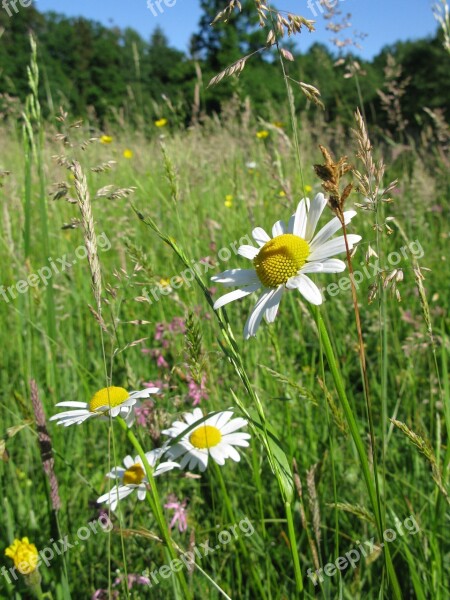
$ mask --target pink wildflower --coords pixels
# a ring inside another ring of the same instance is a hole
[[[159,368],[163,368],[168,369],[169,367],[169,365],[161,353],[159,353],[159,354],[157,357],[156,363]]]
[[[152,400],[143,402],[140,406],[136,406],[135,409],[136,423],[141,426],[145,427],[153,412],[154,404]]]
[[[165,327],[166,327],[164,323],[157,323],[156,325],[154,339],[156,341],[158,341],[162,340],[165,331]]]
[[[150,585],[150,579],[140,574],[128,574],[127,579],[127,584],[129,591],[136,585]],[[115,586],[119,586],[123,579],[123,575],[119,575],[115,580],[113,584]]]
[[[119,592],[116,591],[112,592],[111,597],[109,594],[108,590],[101,589],[97,589],[92,596],[91,600],[109,600],[110,598],[114,600],[119,598]]]
[[[173,333],[185,333],[186,329],[185,320],[181,317],[174,317],[169,325],[169,330]]]
[[[169,526],[170,531],[175,525],[178,521],[178,528],[181,533],[187,530],[187,514],[186,509],[187,503],[187,499],[184,499],[181,503],[177,498],[175,494],[170,494],[168,497],[168,501],[163,507],[175,511]]]
[[[190,379],[188,383],[188,397],[193,400],[193,406],[197,406],[203,399],[208,400],[209,396],[206,390],[206,377],[204,374],[201,379],[200,386],[194,379]]]

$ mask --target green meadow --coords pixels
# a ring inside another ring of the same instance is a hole
[[[436,115],[413,135],[392,126],[391,136],[357,119],[357,105],[347,107],[350,127],[290,110],[288,95],[264,117],[230,96],[220,114],[205,114],[185,125],[169,110],[138,127],[119,118],[101,123],[87,116],[80,120],[67,109],[48,114],[38,93],[44,66],[30,52],[29,95],[18,119],[5,117],[0,125],[1,271],[0,306],[1,329],[0,460],[1,514],[0,599],[136,598],[289,599],[293,598],[444,599],[449,597],[448,488],[450,409],[448,366],[449,196],[448,125]],[[243,244],[257,246],[250,234],[259,226],[271,235],[273,223],[289,220],[301,199],[321,193],[329,200],[318,224],[318,230],[340,214],[336,202],[357,213],[346,226],[347,235],[361,235],[361,242],[337,257],[347,263],[344,273],[311,273],[324,301],[317,307],[296,290],[286,290],[273,323],[262,322],[255,335],[245,340],[244,325],[258,298],[259,291],[214,311],[213,302],[230,290],[210,278],[228,269],[252,269],[254,264],[236,251]],[[240,459],[217,463],[210,454],[207,469],[175,468],[154,478],[152,465],[144,464],[146,497],[142,502],[134,492],[119,502],[116,510],[96,501],[118,482],[105,476],[126,457],[160,448],[171,438],[162,432],[198,407],[205,416],[229,410],[247,422],[240,430],[249,434],[248,446],[237,447]],[[143,401],[132,428],[105,410],[77,425],[60,426],[49,418],[68,408],[55,407],[58,402],[90,402],[96,392],[111,386],[132,390],[161,389]],[[39,554],[39,565],[22,574],[4,550],[26,537]],[[334,178],[313,166],[327,163],[318,145],[330,150]],[[343,156],[352,169],[335,166]]]

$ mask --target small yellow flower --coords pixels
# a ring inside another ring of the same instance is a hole
[[[310,193],[312,190],[313,189],[312,186],[307,184],[307,185],[304,186],[304,192],[306,193]]]
[[[106,135],[102,135],[100,138],[100,142],[103,144],[111,144],[113,140],[114,139],[110,136]]]
[[[21,538],[23,540],[15,539],[11,546],[5,550],[5,556],[10,557],[14,562],[15,568],[23,575],[28,575],[36,571],[38,562],[38,552],[36,546],[30,543],[27,537]]]
[[[233,205],[233,197],[231,194],[227,194],[225,197],[225,201],[224,204],[227,208],[231,208]]]
[[[170,280],[168,279],[161,278],[159,282],[159,283],[163,288],[170,287]]]
[[[168,121],[166,118],[162,118],[158,120],[157,120],[154,122],[155,126],[161,128],[167,125]]]
[[[283,198],[286,197],[286,192],[285,194],[284,190],[280,190],[278,194],[278,196]]]
[[[281,121],[274,121],[272,124],[276,127],[280,129],[281,129],[285,126],[284,125]]]
[[[133,151],[130,149],[125,149],[123,152],[123,157],[127,159],[132,159],[134,155]]]
[[[256,133],[256,137],[259,139],[265,139],[269,136],[269,132],[266,130],[261,130]]]

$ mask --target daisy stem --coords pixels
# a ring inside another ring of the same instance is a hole
[[[337,393],[347,421],[359,458],[364,478],[372,506],[379,538],[383,539],[383,524],[381,518],[381,512],[374,482],[371,475],[368,459],[365,450],[351,406],[348,400],[329,336],[324,322],[320,313],[316,308],[316,320],[326,357],[331,371]],[[384,544],[384,549],[386,566],[394,594],[395,600],[402,600],[402,595],[389,550],[388,544]]]
[[[128,439],[138,454],[144,466],[151,492],[151,498],[152,502],[150,504],[157,522],[164,541],[172,561],[177,559],[177,553],[174,547],[161,507],[161,502],[155,481],[153,475],[153,469],[149,463],[142,447],[139,441],[132,431],[121,417],[117,417],[116,420],[127,435]],[[188,600],[192,598],[186,579],[182,570],[178,570],[176,573],[181,587],[183,591],[183,599]]]
[[[287,521],[289,538],[294,567],[295,578],[296,582],[297,590],[303,597],[303,582],[300,565],[299,556],[299,552],[298,552],[294,526],[292,513],[291,506],[290,502],[286,501],[285,504],[285,510]]]

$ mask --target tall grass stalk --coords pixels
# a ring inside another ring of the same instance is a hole
[[[31,251],[30,235],[33,218],[31,200],[31,190],[32,164],[33,158],[36,165],[39,184],[39,209],[41,226],[40,237],[42,244],[42,253],[45,261],[50,257],[50,247],[48,223],[48,213],[45,172],[44,167],[44,139],[45,135],[39,98],[39,70],[37,56],[37,46],[34,37],[30,33],[31,57],[30,65],[27,69],[29,85],[31,92],[27,99],[25,112],[23,116],[25,125],[23,130],[25,153],[25,186],[24,195],[25,205],[24,209],[25,215],[24,245],[26,258],[30,255]],[[46,288],[47,312],[47,332],[50,339],[56,340],[57,335],[55,306],[53,285],[50,281]],[[53,386],[57,378],[56,362],[50,345],[46,345],[46,350],[49,354],[48,359],[48,364],[53,366],[51,373]]]
[[[364,445],[359,432],[357,423],[345,391],[345,387],[342,380],[327,329],[320,313],[317,309],[315,312],[316,320],[323,346],[324,351],[334,382],[336,391],[345,415],[348,426],[358,454],[364,479],[374,514],[378,534],[381,540],[383,537],[383,523],[381,519],[381,515],[379,499],[370,470],[369,462]],[[401,600],[402,596],[398,581],[387,544],[384,545],[386,565],[395,599]]]

